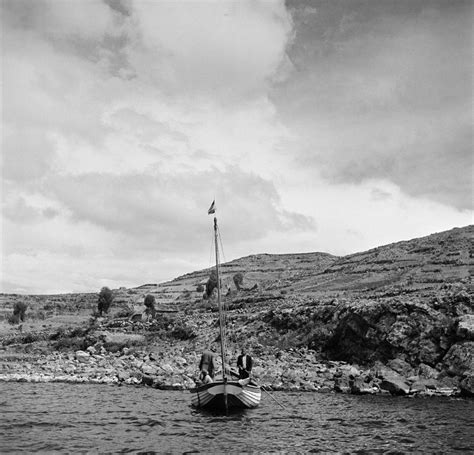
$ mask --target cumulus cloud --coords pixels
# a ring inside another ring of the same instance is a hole
[[[286,123],[291,124],[300,138],[298,146],[302,150],[301,163],[318,167],[328,180],[334,183],[361,182],[371,178],[386,178],[397,184],[409,195],[428,197],[460,209],[471,209],[472,131],[471,126],[472,108],[470,3],[464,2],[395,2],[388,9],[386,2],[336,2],[319,8],[310,15],[304,13],[305,6],[295,2],[292,10],[298,31],[289,53],[295,68],[294,77],[287,80],[274,94],[274,98]]]
[[[177,250],[189,243],[202,241],[207,235],[205,211],[213,196],[208,187],[212,184],[215,189],[221,209],[226,218],[228,237],[232,240],[243,237],[249,240],[255,240],[274,230],[312,228],[312,218],[289,212],[283,209],[277,192],[272,184],[257,176],[244,173],[235,167],[224,172],[214,169],[197,173],[115,175],[100,173],[52,179],[48,184],[49,196],[59,202],[75,222],[87,222],[104,229],[139,239],[148,245],[153,241],[160,244],[160,249]]]
[[[242,96],[259,96],[262,90],[266,90],[266,80],[274,75],[284,54],[287,37],[291,30],[290,20],[282,2],[246,1],[234,2],[158,2],[138,1],[133,3],[132,10],[133,19],[141,27],[128,48],[129,60],[137,75],[166,93],[179,91],[185,96],[220,96],[224,101],[240,100]]]

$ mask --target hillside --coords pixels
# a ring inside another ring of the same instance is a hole
[[[474,226],[463,227],[421,238],[394,243],[351,255],[340,257],[322,253],[288,254],[262,254],[245,257],[223,264],[221,268],[224,290],[227,286],[234,287],[232,277],[240,271],[245,277],[244,285],[250,289],[256,282],[262,292],[268,291],[317,297],[328,296],[354,296],[411,294],[416,298],[429,299],[444,284],[464,283],[469,286],[473,255],[472,242],[474,231]],[[158,300],[164,304],[173,302],[180,298],[185,291],[194,292],[197,285],[207,281],[210,272],[208,269],[187,274],[165,283],[140,287],[140,290],[154,294]]]
[[[303,387],[310,389],[363,390],[380,390],[384,381],[395,375],[407,394],[415,382],[424,391],[428,386],[425,381],[437,381],[431,388],[457,390],[470,395],[474,390],[474,332],[472,268],[474,226],[468,226],[416,239],[399,242],[343,257],[322,253],[253,255],[222,264],[221,273],[227,317],[228,350],[231,359],[242,345],[247,345],[258,359],[257,377],[273,388]],[[194,376],[198,352],[217,337],[215,298],[204,299],[199,286],[206,283],[211,269],[189,273],[168,282],[114,290],[115,301],[107,318],[91,318],[97,306],[97,293],[48,296],[1,295],[1,337],[0,358],[14,359],[18,356],[51,356],[62,361],[73,352],[85,352],[90,362],[94,351],[114,371],[111,353],[136,351],[143,361],[121,359],[120,368],[127,364],[128,378],[147,376],[144,371],[154,371],[154,379],[145,379],[155,384],[179,384],[188,388]],[[147,322],[131,322],[130,315],[144,311],[143,300],[148,293],[156,297],[157,318]],[[27,320],[19,326],[6,323],[17,300],[28,303]],[[352,365],[363,386],[354,386],[354,380],[339,373],[345,364]],[[236,273],[244,274],[243,288],[238,291],[232,281]],[[71,372],[83,371],[82,361],[69,359]],[[156,363],[163,362],[176,374],[167,378]],[[23,367],[5,361],[0,367],[14,370]],[[151,369],[145,364],[153,357]],[[150,358],[146,352],[159,352]]]

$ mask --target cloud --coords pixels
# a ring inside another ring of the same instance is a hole
[[[213,196],[210,187],[219,195],[218,204],[228,223],[227,233],[232,241],[241,237],[252,240],[264,237],[268,232],[274,230],[309,229],[313,228],[313,221],[308,217],[289,212],[282,208],[277,191],[271,183],[255,175],[247,174],[236,167],[223,172],[213,169],[201,172],[174,174],[154,174],[116,175],[100,173],[55,178],[48,182],[48,195],[59,202],[75,222],[87,222],[96,226],[140,241],[132,241],[141,248],[147,248],[150,242],[161,243],[160,249],[175,250],[186,249],[191,243],[203,241],[207,236],[205,211]]]
[[[300,13],[303,6],[296,2],[292,9],[297,31],[289,53],[295,69],[293,75],[274,92],[273,98],[285,123],[291,126],[297,139],[292,145],[301,151],[299,162],[304,166],[317,167],[330,183],[350,182],[359,183],[371,178],[388,178],[409,195],[428,197],[461,210],[471,208],[472,133],[471,128],[472,90],[470,5],[465,2],[432,2],[427,6],[421,2],[393,4],[393,9],[386,8],[386,3],[331,2],[310,15]]]
[[[4,205],[2,213],[7,218],[23,224],[27,224],[32,223],[40,217],[40,212],[35,208],[28,204],[23,197],[19,196],[14,199],[13,198]]]
[[[291,31],[291,22],[282,2],[249,1],[229,2],[156,2],[138,1],[133,3],[132,10],[133,19],[139,27],[128,49],[129,60],[138,77],[159,88],[160,92],[175,94],[177,90],[184,96],[209,96],[227,100],[240,100],[242,96],[257,96],[267,88],[267,80],[276,73],[283,55],[288,35]]]
[[[53,142],[41,129],[33,128],[22,130],[18,128],[11,128],[4,132],[2,140],[3,156],[3,170],[5,179],[22,183],[39,179],[50,171],[55,152]]]

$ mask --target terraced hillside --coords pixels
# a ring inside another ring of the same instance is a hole
[[[296,254],[258,254],[237,259],[221,265],[221,276],[224,293],[229,289],[235,290],[233,276],[237,273],[244,274],[243,293],[257,285],[258,289],[253,294],[311,297],[363,297],[367,298],[410,294],[421,299],[430,299],[438,290],[440,286],[459,283],[471,286],[474,226],[461,227],[421,238],[398,242],[351,255],[340,257],[321,252]],[[114,290],[116,308],[122,310],[128,307],[139,311],[147,294],[155,295],[158,309],[165,311],[183,309],[201,301],[203,292],[198,290],[199,285],[204,285],[208,279],[211,269],[205,269],[183,275],[171,281],[157,284],[147,284],[131,289],[122,288]],[[30,312],[42,318],[58,317],[64,313],[79,314],[90,314],[96,305],[96,293],[84,293],[47,296],[0,295],[0,319],[7,319],[15,301],[22,300],[29,304]]]
[[[364,294],[380,291],[414,293],[421,297],[431,294],[435,290],[442,284],[461,282],[468,282],[471,272],[473,252],[472,245],[474,226],[463,227],[421,238],[391,244],[340,258],[332,262],[327,268],[293,284],[298,291],[311,292],[329,292],[342,291],[347,294]]]
[[[221,268],[223,288],[234,288],[233,276],[239,272],[244,274],[244,287],[251,288],[257,283],[260,292],[282,292],[288,295],[294,294],[320,297],[332,295],[341,296],[376,296],[406,294],[413,294],[421,298],[429,298],[442,284],[459,283],[469,283],[472,269],[474,227],[472,225],[416,239],[398,242],[347,256],[339,257],[324,253],[286,254],[262,254],[245,257],[223,264]],[[202,293],[196,291],[197,286],[206,282],[210,273],[210,268],[184,275],[171,281],[157,285],[146,285],[137,289],[141,292],[154,294],[158,302],[166,305],[181,300],[186,295],[188,300],[199,299]]]
[[[243,287],[249,289],[257,285],[260,292],[271,291],[291,290],[293,284],[320,274],[339,258],[326,253],[302,253],[300,254],[261,254],[244,257],[222,264],[220,268],[222,284],[225,293],[228,288],[235,289],[233,278],[235,274],[242,273],[244,277]],[[165,306],[174,304],[181,300],[190,301],[202,298],[202,291],[196,291],[199,285],[205,285],[212,269],[205,269],[181,276],[171,281],[159,284],[147,284],[134,289],[140,293],[149,293],[155,296],[158,303]]]

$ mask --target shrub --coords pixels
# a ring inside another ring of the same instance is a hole
[[[98,303],[98,310],[100,317],[104,313],[108,313],[110,307],[113,301],[114,297],[112,291],[107,287],[103,287],[100,292],[99,294]]]
[[[39,333],[30,332],[25,335],[22,341],[23,344],[30,344],[39,341],[43,340],[45,336]]]
[[[59,351],[65,350],[66,351],[72,350],[74,351],[87,349],[87,345],[83,337],[63,337],[56,340],[53,344],[54,348]]]
[[[206,284],[206,296],[209,298],[212,294],[212,293],[217,286],[217,272],[214,270],[212,270],[208,280]]]
[[[147,294],[144,300],[144,304],[146,308],[145,312],[154,319],[156,315],[156,311],[155,306],[156,301],[154,296],[150,294]]]
[[[145,307],[150,308],[154,308],[156,301],[154,296],[150,294],[149,294],[145,296],[144,303]]]
[[[13,310],[13,315],[9,318],[9,322],[12,324],[16,324],[20,322],[24,322],[26,318],[25,314],[28,307],[27,303],[21,302],[15,302]]]
[[[17,314],[13,314],[8,318],[8,322],[11,324],[18,324],[20,321],[19,315]]]
[[[192,328],[188,326],[180,324],[178,324],[178,325],[174,327],[171,333],[171,335],[175,338],[179,340],[183,340],[183,341],[195,338],[197,336]]]
[[[127,305],[126,305],[118,311],[115,315],[116,318],[128,318],[133,315],[133,309],[131,308]]]
[[[240,271],[233,276],[233,280],[237,290],[240,290],[242,286],[243,282],[243,275]]]
[[[204,292],[204,286],[201,284],[199,284],[196,289],[196,293],[197,292],[201,293]]]

